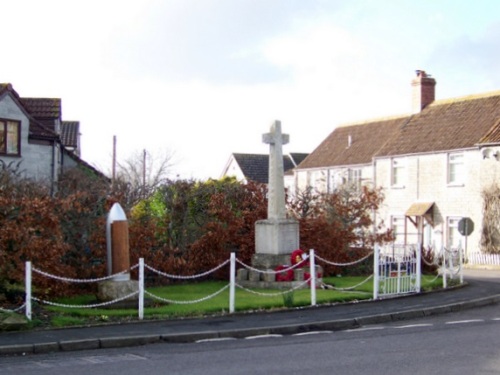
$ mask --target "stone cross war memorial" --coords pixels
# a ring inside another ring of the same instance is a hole
[[[283,146],[289,142],[289,134],[282,134],[280,121],[274,121],[271,126],[269,133],[263,134],[262,141],[269,145],[270,150],[269,159],[268,204],[267,219],[257,221],[255,225],[255,254],[252,260],[253,267],[268,269],[285,264],[290,264],[290,257],[292,252],[299,248],[299,225],[297,221],[292,219],[288,219],[286,214],[285,197],[283,156]]]

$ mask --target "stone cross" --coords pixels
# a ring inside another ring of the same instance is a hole
[[[271,125],[270,133],[264,134],[262,137],[263,143],[270,144],[269,166],[268,199],[268,219],[273,220],[282,220],[286,219],[285,199],[284,176],[284,171],[282,145],[289,143],[289,134],[281,134],[281,122],[277,120]]]

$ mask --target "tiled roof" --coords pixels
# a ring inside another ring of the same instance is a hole
[[[62,115],[61,104],[61,99],[57,98],[24,98],[24,97],[20,99],[22,103],[25,107],[35,118],[40,119],[61,119]]]
[[[12,85],[8,83],[0,83],[0,94],[1,94],[5,91],[10,89],[11,91],[12,89]]]
[[[247,180],[251,180],[256,182],[268,184],[269,168],[269,154],[250,154],[234,153],[233,156],[240,168],[243,174]],[[296,167],[295,166],[291,158],[291,156],[294,160],[301,160],[308,154],[296,153],[289,155],[283,155],[284,171],[286,172]]]
[[[19,104],[26,112],[29,118],[29,133],[30,137],[46,139],[57,139],[57,134],[54,133],[53,129],[43,124],[43,118],[41,122],[40,119],[35,117],[28,106],[25,104],[28,102],[32,102],[33,106],[37,100],[33,100],[29,99],[26,102],[25,98],[20,98],[17,92],[15,91],[10,83],[0,83],[0,97],[5,93],[10,93]],[[60,99],[59,101],[59,114],[60,112]],[[41,106],[41,103],[38,104]]]
[[[30,119],[29,132],[30,137],[56,140],[58,137],[56,133],[39,122],[34,119]]]
[[[371,163],[373,157],[380,157],[444,151],[464,149],[474,147],[480,144],[500,143],[500,91],[484,94],[459,98],[435,101],[420,112],[409,116],[390,119],[374,120],[361,123],[338,127],[299,165],[300,169],[363,164]]]
[[[64,146],[74,148],[78,147],[79,125],[80,125],[78,121],[63,121],[61,124],[61,140]]]
[[[299,168],[317,168],[331,166],[349,165],[366,164],[371,162],[373,156],[402,125],[408,121],[408,117],[396,117],[394,118],[380,119],[375,121],[338,127],[300,164]]]
[[[429,105],[419,113],[412,116],[407,123],[403,125],[395,137],[386,143],[376,156],[385,156],[442,151],[470,148],[480,143],[490,142],[494,140],[499,141],[498,128],[500,117],[500,91],[479,96],[473,96],[448,100],[437,101]]]
[[[491,144],[500,143],[500,119],[498,119],[498,120],[486,134],[483,138],[480,139],[479,143],[482,144]]]

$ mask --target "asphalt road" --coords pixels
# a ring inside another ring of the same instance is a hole
[[[174,342],[179,343],[210,339],[239,338],[258,335],[305,333],[320,330],[330,330],[335,331],[366,327],[370,325],[416,319],[428,316],[450,313],[500,303],[500,271],[490,271],[466,270],[466,286],[447,290],[386,300],[312,307],[278,312],[230,314],[216,317],[196,319],[161,320],[129,324],[22,332],[0,333],[0,355],[39,354],[56,351],[69,351],[118,347],[128,347],[153,343]]]
[[[159,374],[202,374],[206,375],[237,374],[353,374],[387,375],[410,372],[416,374],[500,374],[500,308],[497,304],[485,307],[465,310],[450,314],[429,316],[406,322],[391,322],[340,331],[317,331],[288,335],[250,336],[242,339],[204,340],[195,343],[177,344],[167,343],[130,348],[96,350],[72,352],[59,352],[34,356],[0,357],[0,374],[5,375],[54,375],[65,374],[80,375],[92,373],[112,375]]]

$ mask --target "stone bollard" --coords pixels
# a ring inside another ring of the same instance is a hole
[[[257,282],[260,281],[260,272],[259,272],[255,270],[250,270],[249,275],[249,281]]]
[[[237,270],[237,280],[240,281],[247,281],[249,276],[249,274],[248,269],[244,268],[241,268]]]
[[[267,272],[263,274],[263,281],[268,282],[275,282],[276,280],[276,276],[275,272],[274,274],[272,269],[266,269]]]

